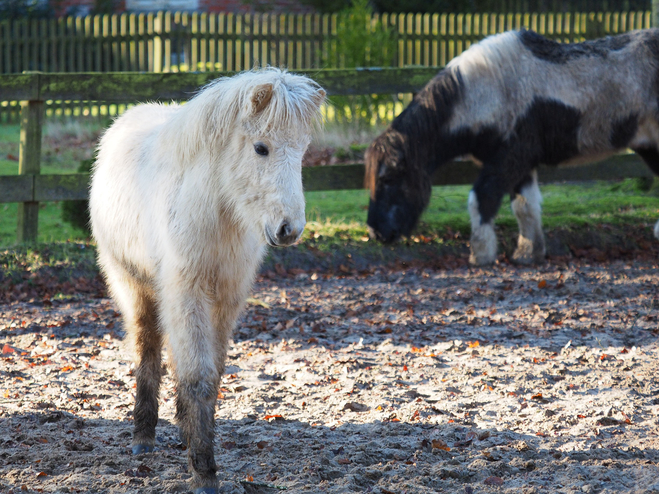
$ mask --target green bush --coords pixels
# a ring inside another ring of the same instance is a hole
[[[373,67],[389,67],[393,65],[397,50],[397,41],[396,36],[392,29],[373,19],[373,12],[368,0],[353,0],[351,6],[339,13],[336,33],[328,41],[329,48],[322,57],[324,67],[350,68]],[[361,96],[337,96],[329,98],[330,103],[334,106],[337,121],[367,126],[371,124],[379,106],[392,101],[392,95],[365,95]]]
[[[88,234],[91,234],[89,208],[89,200],[75,200],[73,201],[64,201],[62,204],[62,220],[70,224],[74,227],[82,230]],[[82,160],[77,171],[80,173],[90,173],[93,165],[94,159]]]

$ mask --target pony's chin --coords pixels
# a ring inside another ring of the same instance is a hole
[[[272,235],[266,227],[264,230],[264,236],[267,244],[272,247],[278,247],[280,246]]]
[[[402,236],[397,232],[391,231],[387,233],[389,234],[384,234],[380,231],[375,229],[369,225],[368,228],[369,237],[374,240],[378,241],[385,244],[392,244],[398,241]]]
[[[287,247],[293,245],[299,241],[300,235],[294,239],[290,241],[278,242],[270,232],[267,228],[264,231],[264,236],[267,244],[271,247]]]

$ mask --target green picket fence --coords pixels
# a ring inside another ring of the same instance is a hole
[[[28,71],[53,72],[138,72],[239,71],[266,64],[294,69],[344,68],[345,63],[337,47],[337,29],[342,20],[339,14],[247,14],[159,12],[147,14],[124,14],[39,20],[0,21],[0,75]],[[392,66],[443,66],[474,43],[489,35],[525,27],[562,42],[576,42],[651,26],[651,11],[633,12],[478,14],[377,14],[366,20],[365,29],[389,29],[397,47],[392,58]],[[117,114],[122,107],[110,106],[103,101],[84,102],[69,100],[46,101],[46,116],[101,116]],[[0,122],[18,121],[20,114],[19,104],[0,95]]]
[[[320,68],[341,68],[341,56],[332,49],[336,41],[337,27],[341,21],[340,14],[246,14],[160,12],[145,14],[123,14],[38,20],[0,21],[0,73],[17,73],[25,71],[63,72],[172,71],[238,71],[248,69],[258,63],[297,69]],[[373,30],[378,23],[391,30],[398,42],[398,49],[392,64],[400,67],[410,65],[443,66],[452,58],[485,36],[512,29],[529,28],[549,37],[567,42],[571,42],[650,27],[651,11],[635,12],[475,14],[376,14],[366,21]]]

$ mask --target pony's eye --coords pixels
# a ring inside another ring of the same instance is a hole
[[[266,156],[269,154],[269,150],[267,146],[262,143],[258,143],[254,145],[254,149],[256,153],[262,156]]]

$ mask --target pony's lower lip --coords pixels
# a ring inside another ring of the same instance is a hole
[[[369,237],[374,240],[387,244],[390,244],[395,242],[400,238],[400,234],[396,232],[391,232],[386,236],[379,231],[370,226],[368,226]]]
[[[277,247],[279,245],[274,239],[267,228],[264,231],[266,241],[269,245],[273,247]]]

